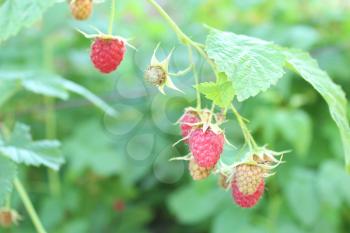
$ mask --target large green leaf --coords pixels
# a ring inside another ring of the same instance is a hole
[[[44,165],[55,170],[58,170],[60,166],[64,163],[64,159],[59,149],[60,145],[58,141],[53,140],[49,140],[33,141],[31,136],[29,127],[21,123],[17,123],[14,128],[12,133],[8,140],[2,140],[0,147],[0,154],[1,154],[11,159],[17,163],[23,163],[27,165],[31,165],[35,166]]]
[[[225,73],[230,80],[232,80],[234,89],[237,95],[238,100],[242,101],[250,97],[257,95],[259,92],[267,90],[270,86],[276,84],[278,80],[284,75],[283,65],[285,61],[284,56],[273,43],[242,35],[238,35],[230,32],[223,32],[215,29],[211,29],[206,41],[206,45],[205,48],[208,54],[209,58],[213,59],[219,71]]]
[[[320,69],[317,63],[308,53],[298,50],[283,50],[290,68],[299,74],[308,82],[320,93],[327,103],[332,117],[339,129],[343,145],[345,155],[346,167],[350,173],[350,130],[349,123],[347,117],[347,101],[344,93],[340,86],[336,85],[331,79],[326,72]]]
[[[15,177],[17,173],[16,165],[10,160],[0,155],[0,206],[2,206],[6,197],[7,194],[11,192],[13,187],[12,182]]]
[[[0,43],[12,36],[16,35],[22,28],[27,27],[31,25],[41,18],[43,13],[52,5],[57,1],[55,0],[7,0],[1,5],[0,10]]]
[[[0,71],[0,81],[5,85],[9,85],[16,82],[17,86],[17,90],[21,87],[24,89],[37,94],[41,94],[47,96],[56,97],[65,100],[69,98],[69,92],[72,92],[82,96],[101,109],[110,115],[116,115],[116,111],[101,99],[85,88],[69,80],[65,79],[58,75],[54,74],[47,73],[34,71]],[[0,94],[0,104],[2,104],[9,99],[10,95],[5,93],[3,97],[1,92]]]

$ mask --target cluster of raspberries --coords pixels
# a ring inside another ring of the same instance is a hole
[[[180,119],[179,121],[182,135],[185,143],[188,144],[190,152],[189,158],[189,170],[190,174],[194,180],[201,180],[207,178],[215,168],[223,151],[225,140],[224,132],[219,129],[216,125],[206,124],[206,120],[205,111],[197,111],[192,108],[188,108]],[[244,162],[236,165],[229,174],[221,172],[219,172],[219,185],[226,189],[231,189],[231,193],[235,203],[244,208],[250,208],[256,205],[264,192],[265,182],[265,178],[267,175],[267,170],[265,169],[257,163],[248,163]]]

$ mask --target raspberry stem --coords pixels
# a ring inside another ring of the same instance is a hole
[[[108,35],[112,35],[113,33],[113,26],[115,15],[115,0],[111,0],[111,6],[109,20]]]
[[[147,0],[150,4],[154,6],[161,16],[165,19],[176,34],[180,42],[184,44],[184,45],[191,46],[197,50],[200,55],[204,58],[211,67],[216,77],[217,79],[218,77],[218,73],[216,69],[216,67],[212,60],[208,57],[207,53],[204,50],[204,45],[200,43],[194,41],[189,38],[179,27],[164,10],[155,0]]]
[[[192,47],[190,46],[186,46],[188,47],[189,57],[190,62],[192,65],[192,69],[195,81],[195,85],[198,86],[199,84],[199,79],[195,64],[194,60],[193,59],[193,54]],[[201,109],[201,98],[200,93],[198,89],[199,88],[196,88],[197,104],[196,108],[199,110]]]
[[[34,208],[24,187],[17,177],[16,179],[15,177],[14,184],[16,189],[27,211],[38,233],[46,233],[46,231],[43,226]]]
[[[237,120],[239,124],[243,134],[244,138],[250,149],[250,150],[255,151],[259,150],[258,149],[258,147],[246,124],[245,125],[244,119],[239,113],[236,109],[232,103],[231,107],[232,111],[236,117]]]
[[[53,139],[56,137],[56,133],[57,129],[54,105],[55,105],[55,99],[52,97],[45,96],[44,101],[46,110],[45,119],[46,137],[49,139]],[[52,71],[54,69],[53,64],[53,55],[54,43],[51,37],[48,37],[44,42],[43,47],[44,51],[43,58],[43,65],[48,71]],[[50,190],[53,195],[59,195],[61,189],[60,180],[58,172],[54,171],[50,169],[47,169]]]
[[[181,43],[189,47],[189,54],[191,61],[193,65],[193,69],[195,70],[195,64],[194,66],[192,54],[191,47],[195,48],[198,52],[207,62],[210,66],[216,77],[217,80],[219,76],[218,72],[214,63],[207,54],[204,49],[206,47],[202,44],[194,41],[189,38],[179,27],[172,19],[164,10],[155,0],[147,0],[150,4],[154,6],[161,16],[165,19],[176,34]],[[258,149],[257,145],[249,131],[244,121],[244,119],[234,107],[232,104],[231,108],[236,117],[241,128],[246,142],[250,148],[250,149],[254,151]],[[197,107],[200,106],[200,95],[197,91]],[[194,71],[196,86],[198,83],[198,77],[195,71]],[[213,109],[215,105],[213,105],[212,108]]]

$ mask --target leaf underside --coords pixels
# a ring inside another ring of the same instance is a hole
[[[108,114],[112,116],[116,115],[116,111],[105,102],[97,96],[88,90],[84,87],[69,80],[65,79],[58,75],[36,71],[0,71],[0,90],[6,89],[6,92],[0,92],[0,107],[15,93],[21,89],[27,90],[36,94],[41,94],[47,96],[59,98],[65,100],[69,98],[69,92],[77,94],[83,97]]]

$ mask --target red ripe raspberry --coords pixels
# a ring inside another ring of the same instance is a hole
[[[244,208],[250,208],[256,205],[259,200],[264,192],[264,186],[265,184],[263,174],[264,176],[264,169],[255,165],[242,164],[237,166],[231,185],[232,191],[232,195],[236,203],[240,206]]]
[[[90,57],[95,67],[103,73],[109,73],[115,70],[119,65],[123,59],[126,49],[124,41],[114,38],[96,38],[92,45]]]
[[[209,168],[214,167],[219,159],[221,154],[223,150],[224,140],[224,135],[221,133],[217,134],[210,129],[210,128],[205,131],[204,132],[202,128],[198,128],[193,130],[189,138],[189,146],[192,153],[198,165],[202,167]]]
[[[181,117],[180,124],[181,132],[183,137],[189,137],[187,136],[191,133],[193,126],[193,124],[198,123],[200,120],[196,113],[195,113],[191,111],[188,111],[184,113],[185,114]],[[186,141],[187,143],[187,140]]]

